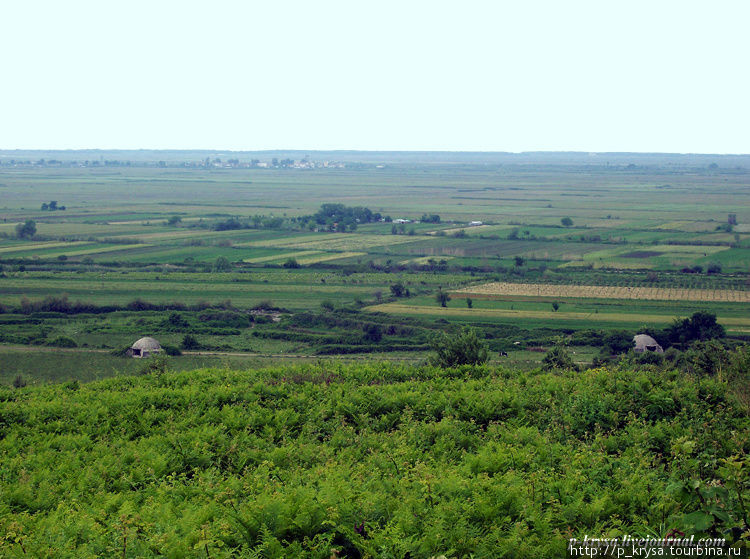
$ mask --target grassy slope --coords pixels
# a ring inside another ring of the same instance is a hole
[[[670,373],[595,370],[562,374],[518,373],[492,369],[446,371],[377,364],[353,366],[319,365],[249,371],[207,370],[0,391],[0,533],[0,554],[5,557],[152,557],[331,557],[331,547],[372,557],[429,557],[435,555],[489,557],[563,557],[566,538],[576,535],[659,534],[683,525],[683,515],[695,511],[666,489],[675,480],[721,479],[720,459],[747,451],[748,418],[732,405],[724,384]],[[354,530],[364,522],[365,536]]]

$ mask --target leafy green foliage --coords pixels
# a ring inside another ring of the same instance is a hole
[[[180,345],[181,349],[188,350],[196,350],[202,347],[198,340],[194,336],[190,334],[186,334],[183,338]]]
[[[34,237],[36,233],[37,229],[35,221],[29,219],[22,223],[17,224],[15,231],[16,231],[16,235],[19,239],[30,238]]]
[[[432,364],[442,367],[454,367],[462,365],[479,365],[485,363],[488,359],[488,351],[486,345],[478,337],[473,329],[465,328],[457,335],[441,333],[432,340],[431,345],[436,354],[430,360]]]
[[[283,263],[283,267],[289,269],[296,269],[301,267],[301,266],[297,261],[295,258],[289,258]]]
[[[144,358],[142,366],[139,370],[138,373],[142,375],[151,374],[161,374],[166,373],[168,369],[169,359],[168,354],[160,353],[150,357]]]
[[[333,548],[367,557],[564,557],[566,538],[594,534],[653,533],[663,537],[672,528],[737,541],[745,527],[740,501],[749,502],[746,457],[748,418],[731,404],[725,385],[716,380],[626,369],[526,374],[481,368],[435,369],[374,364],[363,366],[324,364],[240,372],[210,370],[117,378],[92,383],[0,389],[0,534],[0,554],[4,557],[331,557]]]
[[[670,342],[684,344],[697,340],[704,341],[716,338],[721,338],[725,336],[725,330],[723,326],[717,323],[716,314],[704,311],[699,311],[694,313],[691,317],[676,321],[666,330],[666,334]]]
[[[74,348],[78,346],[78,345],[74,339],[64,336],[59,336],[49,342],[49,345],[58,347],[69,348]]]
[[[404,296],[408,290],[407,290],[402,282],[397,282],[390,285],[390,290],[393,296],[399,298]]]
[[[579,369],[563,346],[556,346],[546,353],[542,363],[542,368],[545,370],[554,370],[558,369],[569,370],[575,370]]]
[[[214,270],[218,272],[224,272],[230,269],[231,265],[228,259],[222,256],[216,259],[214,266]]]
[[[439,303],[441,307],[446,307],[451,298],[449,294],[441,289],[436,293],[435,299],[437,303]]]

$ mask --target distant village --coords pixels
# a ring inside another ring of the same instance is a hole
[[[51,167],[55,168],[70,167],[86,168],[91,167],[148,167],[171,168],[222,169],[331,169],[346,167],[343,162],[326,160],[316,161],[306,158],[300,160],[272,158],[268,160],[253,159],[245,161],[236,158],[224,159],[217,157],[194,161],[141,161],[98,159],[88,160],[26,159],[4,158],[0,157],[0,166],[9,167]]]

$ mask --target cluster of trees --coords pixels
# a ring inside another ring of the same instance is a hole
[[[699,311],[694,313],[691,317],[680,320],[675,320],[674,323],[665,329],[662,339],[666,338],[666,342],[670,345],[674,345],[678,344],[683,345],[689,344],[695,341],[705,341],[717,338],[723,338],[726,334],[724,327],[717,323],[716,315],[712,313],[704,311]]]
[[[333,203],[327,203],[322,205],[316,213],[310,216],[306,216],[296,219],[301,227],[314,228],[320,230],[343,232],[356,230],[358,224],[376,222],[380,221],[383,218],[380,213],[372,212],[369,208],[358,206],[354,207],[350,207],[343,204]]]
[[[16,235],[19,239],[28,239],[33,238],[37,231],[36,224],[33,220],[27,220],[23,223],[17,224],[15,229]]]
[[[687,266],[680,269],[681,273],[696,274],[701,274],[704,270],[703,266],[699,265],[695,265],[693,266]],[[706,269],[706,273],[710,275],[714,274],[718,274],[722,272],[722,267],[720,263],[710,263]]]
[[[406,288],[402,282],[398,282],[391,285],[390,288],[393,297],[399,298],[404,297],[410,297],[410,291],[407,287]]]
[[[441,223],[441,219],[439,215],[435,214],[423,214],[420,220],[423,223]]]
[[[42,211],[55,211],[59,210],[62,211],[66,210],[66,206],[58,206],[58,202],[53,200],[48,203],[42,203],[41,208]]]
[[[406,224],[402,223],[395,225],[397,224],[392,225],[391,230],[391,235],[401,235],[406,234],[411,236],[415,234],[415,230],[412,226],[407,232]]]

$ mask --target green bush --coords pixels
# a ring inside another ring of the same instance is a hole
[[[566,350],[561,346],[556,346],[546,353],[542,361],[542,369],[548,371],[560,369],[565,370],[578,370],[578,366],[574,362]]]
[[[195,337],[187,333],[183,338],[181,343],[180,348],[184,350],[197,350],[201,348],[201,345]]]
[[[76,341],[68,337],[64,336],[59,336],[49,341],[47,345],[64,348],[74,348],[79,346]]]
[[[162,344],[162,350],[169,356],[178,356],[183,355],[181,351],[178,347],[165,344]]]
[[[442,367],[453,367],[461,365],[479,365],[488,361],[488,350],[485,344],[479,339],[475,330],[466,328],[458,334],[451,335],[442,333],[435,337],[431,342],[432,349],[436,352],[430,359],[430,363]]]
[[[169,359],[167,355],[163,353],[159,353],[149,357],[142,358],[143,362],[137,373],[141,375],[156,374],[162,374],[167,372],[168,370]]]

